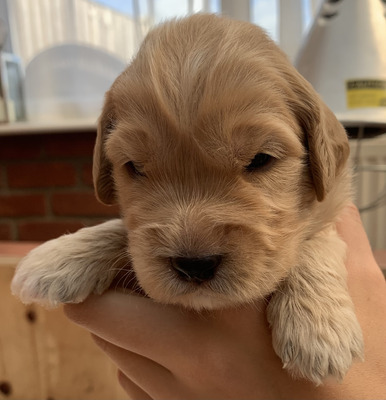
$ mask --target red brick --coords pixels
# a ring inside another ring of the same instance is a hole
[[[119,210],[117,206],[106,206],[98,202],[95,197],[93,190],[89,192],[77,192],[57,193],[53,194],[51,201],[52,209],[55,215],[62,216],[115,216],[119,215]]]
[[[92,158],[96,135],[96,133],[78,132],[80,133],[76,133],[57,135],[53,135],[46,141],[45,146],[45,152],[48,157],[88,157]]]
[[[0,226],[0,240],[11,240],[11,228],[10,224],[5,223],[1,223]]]
[[[4,167],[0,165],[0,188],[4,188],[6,186],[5,183],[5,167]]]
[[[0,216],[5,217],[39,216],[44,215],[46,210],[45,207],[45,200],[44,195],[40,194],[26,194],[24,195],[0,195]]]
[[[90,163],[88,163],[82,166],[82,182],[86,185],[92,187],[93,187],[92,165],[91,163]]]
[[[75,221],[61,222],[55,222],[41,221],[39,222],[26,222],[18,224],[19,240],[28,241],[44,241],[52,239],[60,236],[67,233],[72,233],[85,226],[80,222]]]
[[[41,136],[37,135],[28,136],[18,135],[16,136],[12,136],[0,137],[0,163],[4,160],[12,160],[29,159],[38,158],[42,153],[42,147]]]
[[[37,163],[32,163],[12,165],[8,166],[8,184],[10,188],[31,188],[57,186],[73,186],[76,182],[76,172],[74,167],[71,163],[57,162],[50,162],[44,163],[41,162]]]

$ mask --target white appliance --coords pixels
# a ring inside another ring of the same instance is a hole
[[[325,0],[322,4],[308,35],[297,57],[295,64],[300,73],[311,83],[327,104],[335,113],[340,121],[346,126],[365,123],[386,125],[386,3],[382,0]]]
[[[362,211],[362,218],[373,249],[386,249],[386,0],[324,0],[294,64],[302,75],[310,82],[343,124],[355,140],[350,140],[352,160],[355,172],[354,186],[357,204]]]

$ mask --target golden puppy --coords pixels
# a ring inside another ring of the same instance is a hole
[[[30,253],[18,267],[12,285],[13,292],[25,302],[57,303],[82,301],[92,292],[101,293],[109,287],[118,270],[130,261],[141,289],[156,301],[177,304],[198,310],[233,306],[271,295],[267,315],[272,331],[274,348],[291,374],[307,378],[318,384],[329,375],[342,379],[355,357],[362,357],[362,336],[346,286],[345,247],[334,229],[334,222],[341,209],[350,200],[350,178],[346,164],[349,148],[345,131],[307,82],[300,76],[273,42],[257,26],[211,15],[195,15],[189,18],[168,22],[154,29],[144,41],[135,59],[117,79],[107,94],[99,125],[94,157],[94,182],[98,198],[105,204],[120,203],[122,218],[48,242]]]

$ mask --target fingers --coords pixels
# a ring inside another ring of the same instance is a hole
[[[182,309],[176,306],[167,306],[159,304],[148,298],[137,296],[132,294],[109,291],[102,296],[91,296],[84,302],[80,304],[66,305],[63,309],[69,318],[98,336],[115,345],[152,360],[170,370],[174,370],[176,365],[183,365],[185,361],[184,349],[200,348],[200,352],[193,353],[192,358],[196,357],[198,362],[207,352],[212,351],[213,347],[205,348],[206,344],[212,342],[212,338],[216,337],[216,345],[232,346],[233,341],[244,343],[250,339],[248,333],[254,330],[254,334],[269,338],[269,332],[266,322],[264,312],[258,312],[253,304],[249,308],[241,308],[230,310],[215,311],[200,314]],[[239,335],[245,335],[240,341]],[[251,313],[255,316],[251,320]],[[227,331],[227,335],[222,334]]]
[[[165,391],[176,383],[170,371],[153,361],[134,353],[114,345],[97,336],[92,335],[95,342],[109,357],[116,365],[119,369],[127,378],[126,381],[122,376],[121,378],[131,392],[143,393],[142,398],[165,397]]]
[[[366,372],[371,372],[365,382],[376,382],[377,378],[380,382],[384,382],[384,372],[378,365],[385,365],[385,357],[386,353],[382,350],[385,346],[384,328],[386,317],[386,285],[384,277],[374,258],[366,233],[363,227],[358,209],[353,204],[345,208],[337,225],[338,232],[347,245],[347,256],[346,265],[348,272],[348,287],[355,306],[355,310],[362,328],[365,344],[365,368],[360,364],[354,364],[351,370],[352,375],[359,383]]]
[[[119,370],[118,373],[118,380],[120,384],[125,391],[129,396],[130,400],[152,400],[152,398],[146,393],[141,389],[126,376],[125,376],[123,372]]]
[[[363,279],[368,280],[380,281],[380,283],[384,283],[384,279],[381,271],[375,260],[365,231],[361,219],[358,209],[352,204],[344,209],[337,224],[337,228],[338,232],[347,245],[347,258],[346,263],[349,273],[349,284],[353,284],[355,279],[359,286],[365,287],[362,281]]]
[[[345,208],[341,214],[338,222],[337,223],[337,228],[338,232],[347,244],[351,253],[354,249],[358,254],[372,255],[371,249],[365,230],[364,230],[359,212],[356,206],[351,204]]]
[[[337,225],[338,232],[347,245],[347,254],[346,265],[348,272],[348,288],[351,296],[354,303],[356,312],[364,333],[366,354],[364,359],[371,359],[371,349],[367,344],[377,340],[377,333],[379,322],[386,320],[386,285],[384,277],[374,258],[367,236],[363,227],[358,209],[353,205],[345,208]]]
[[[173,318],[173,313],[177,312],[173,307],[169,308],[163,307],[153,302],[152,300],[133,295],[110,291],[104,294],[103,297],[97,296],[90,296],[84,303],[73,305],[66,305],[64,309],[67,316],[76,323],[84,327],[96,335],[122,348],[149,358],[155,360],[162,360],[168,351],[167,347],[161,347],[155,343],[161,339],[167,343],[173,340],[166,337],[167,334],[162,327],[168,325],[168,321]],[[162,337],[158,337],[158,332]],[[176,332],[179,330],[176,326]]]
[[[167,307],[157,303],[150,299],[130,294],[110,291],[101,296],[90,296],[84,303],[64,306],[64,310],[67,316],[76,323],[84,327],[96,335],[120,347],[143,356],[157,362],[168,360],[172,354],[176,352],[175,345],[176,341],[181,348],[189,347],[193,344],[188,340],[195,328],[192,327],[192,321],[185,317],[185,313],[177,307],[169,306]]]
[[[172,400],[174,398],[192,398],[191,393],[200,393],[211,398],[225,398],[230,389],[228,385],[218,388],[218,382],[228,382],[242,377],[240,387],[235,386],[235,392],[249,393],[243,387],[245,378],[250,383],[256,378],[254,370],[261,364],[266,369],[280,369],[279,362],[271,346],[271,339],[264,312],[256,310],[256,304],[247,307],[200,314],[171,306],[164,306],[144,297],[110,291],[101,296],[91,296],[83,304],[65,306],[65,311],[68,317],[97,336],[96,342],[126,375],[128,380],[122,379],[123,384],[134,393],[138,388],[151,398]],[[270,386],[272,382],[268,378],[269,382],[262,382],[262,386]],[[194,396],[201,399],[205,396]]]

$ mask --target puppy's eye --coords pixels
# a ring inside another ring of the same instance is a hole
[[[129,175],[133,177],[140,176],[142,177],[145,176],[139,165],[133,164],[135,163],[131,161],[124,163],[125,168]]]
[[[253,172],[267,167],[274,161],[274,157],[269,155],[270,154],[262,153],[257,153],[253,159],[251,160],[250,164],[245,167],[246,171],[251,172]]]

